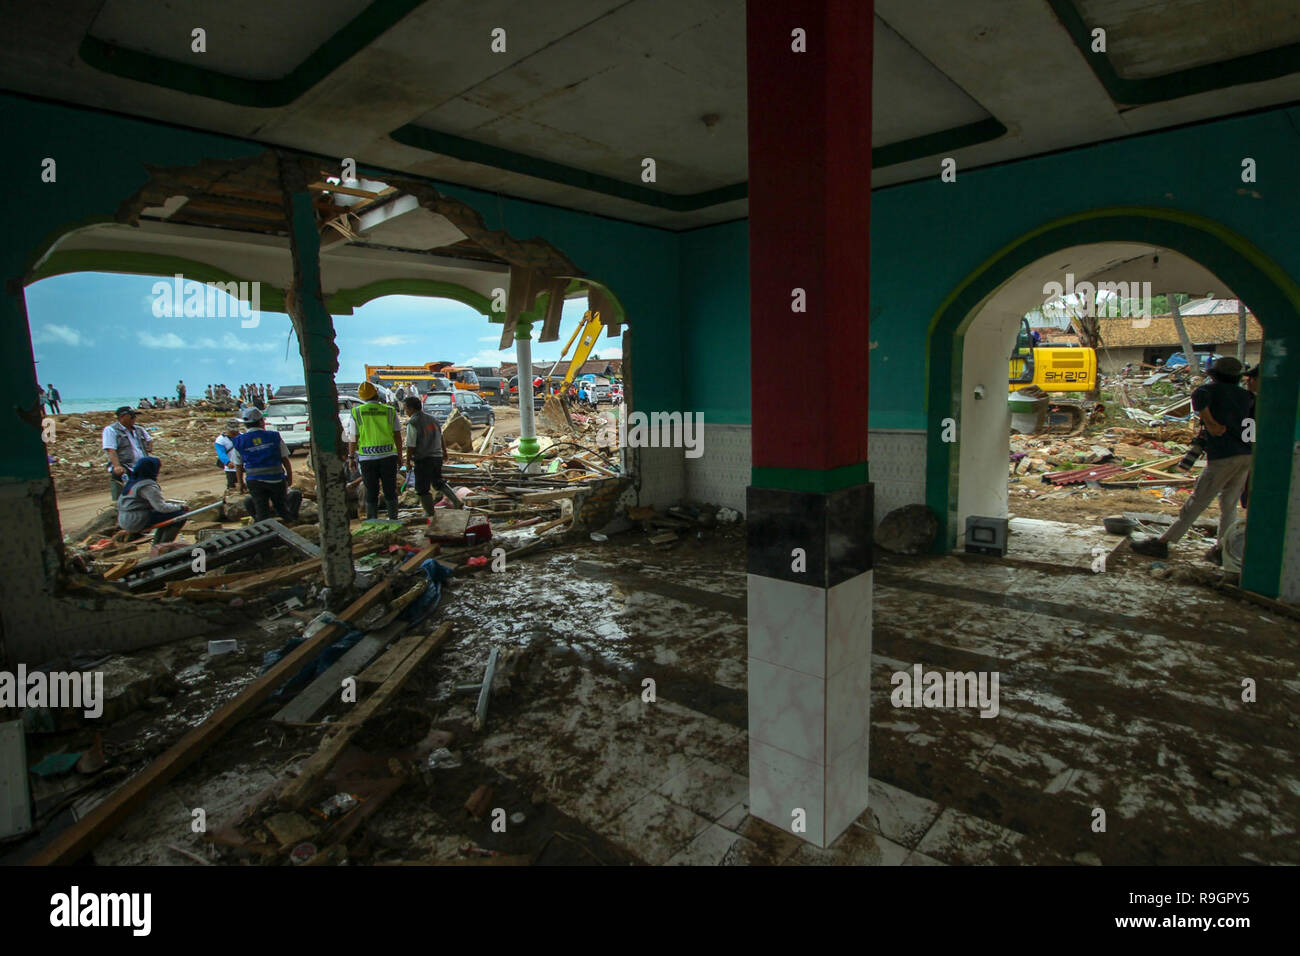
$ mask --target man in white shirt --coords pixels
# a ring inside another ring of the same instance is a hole
[[[136,462],[152,453],[152,439],[148,432],[136,423],[137,411],[129,406],[123,406],[116,409],[117,421],[105,427],[102,433],[101,447],[105,451],[110,481],[111,500],[116,503],[121,493],[124,482],[131,468]]]

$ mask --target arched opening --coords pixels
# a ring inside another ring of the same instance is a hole
[[[1053,221],[1009,244],[976,269],[945,301],[932,320],[929,340],[927,502],[940,517],[942,530],[935,548],[943,553],[958,547],[967,514],[1006,515],[1005,442],[991,438],[1005,434],[1005,399],[977,406],[972,387],[975,378],[986,377],[985,395],[1005,396],[1006,353],[1020,315],[1006,303],[1032,298],[1065,260],[1077,255],[1083,267],[1101,268],[1120,244],[1171,249],[1197,262],[1248,302],[1265,330],[1250,513],[1242,586],[1268,596],[1296,597],[1295,538],[1300,531],[1300,516],[1290,502],[1293,483],[1300,368],[1300,289],[1280,268],[1246,240],[1211,220],[1167,209],[1125,208],[1099,210]],[[957,422],[957,441],[944,441],[943,420],[951,418]],[[987,479],[995,465],[1001,469],[997,483]]]
[[[514,325],[528,323],[544,343],[559,339],[564,300],[585,294],[603,296],[611,330],[620,332],[625,316],[620,301],[543,239],[516,239],[503,229],[490,228],[475,209],[419,183],[405,183],[409,190],[363,177],[348,188],[316,160],[268,152],[238,160],[206,160],[193,167],[150,168],[148,182],[119,206],[115,218],[82,216],[45,235],[25,256],[21,283],[11,283],[11,306],[30,343],[35,324],[27,313],[24,290],[40,280],[71,273],[107,272],[229,287],[258,286],[262,313],[288,312],[295,340],[280,336],[280,349],[294,349],[303,365],[312,435],[310,459],[321,489],[340,491],[344,446],[331,424],[338,421],[336,382],[350,379],[339,367],[333,317],[350,315],[358,306],[384,295],[403,294],[455,299],[481,317],[481,331],[506,347],[514,341]],[[15,473],[27,476],[34,488],[22,514],[20,541],[10,559],[18,579],[31,580],[34,597],[14,609],[15,631],[37,635],[27,642],[10,641],[8,651],[33,660],[77,629],[74,610],[55,635],[22,626],[48,616],[48,607],[69,605],[63,584],[66,567],[58,505],[41,435],[43,407],[21,412],[28,426],[9,448]],[[147,646],[186,631],[185,623],[156,608],[132,608],[149,618],[147,626],[115,629],[103,642],[117,650]],[[346,524],[335,517],[321,544],[338,579],[351,580]],[[527,295],[515,302],[510,296],[520,274],[528,275]],[[204,393],[186,375],[191,399]],[[37,375],[48,385],[50,370],[43,365]],[[341,512],[342,498],[330,504],[331,513]],[[53,380],[67,393],[69,379]],[[134,403],[142,393],[122,395]],[[110,503],[106,482],[102,501]]]

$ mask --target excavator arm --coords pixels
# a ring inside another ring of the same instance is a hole
[[[580,369],[590,355],[603,328],[599,313],[589,311],[584,314],[584,322],[577,327],[562,351],[559,359],[551,370],[552,374],[577,339],[578,344],[562,383],[564,388],[571,384]]]

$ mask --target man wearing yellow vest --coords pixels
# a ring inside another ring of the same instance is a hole
[[[392,407],[377,400],[377,390],[371,382],[362,382],[357,393],[364,402],[351,408],[351,416],[355,425],[355,439],[349,442],[349,460],[358,461],[363,481],[368,521],[378,518],[378,499],[381,482],[389,518],[397,521],[398,515],[397,471],[403,445],[396,412]]]

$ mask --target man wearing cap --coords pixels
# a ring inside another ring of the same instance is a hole
[[[224,431],[215,438],[214,444],[219,466],[224,468],[227,489],[235,488],[238,482],[237,475],[237,468],[231,457],[231,453],[234,449],[234,440],[240,433],[240,419],[232,418],[226,422]]]
[[[1207,463],[1173,525],[1159,536],[1130,541],[1130,546],[1136,553],[1156,557],[1167,557],[1169,543],[1179,540],[1214,499],[1219,497],[1220,513],[1217,546],[1205,556],[1212,561],[1217,560],[1226,533],[1236,518],[1238,502],[1248,479],[1252,460],[1252,448],[1244,438],[1244,422],[1253,416],[1253,394],[1239,386],[1244,368],[1235,357],[1226,356],[1215,360],[1209,371],[1210,381],[1193,391],[1191,398],[1192,406],[1208,433],[1205,444]]]
[[[264,429],[262,412],[251,406],[243,410],[240,417],[246,428],[245,432],[234,438],[231,456],[236,466],[238,490],[248,492],[244,507],[252,512],[255,522],[270,518],[272,507],[279,518],[287,524],[296,523],[302,492],[289,488],[293,480],[289,451],[278,432]]]
[[[398,517],[397,469],[403,447],[396,411],[390,406],[379,401],[376,387],[371,382],[362,382],[357,392],[363,403],[352,407],[350,414],[355,426],[355,436],[348,442],[349,458],[358,461],[363,479],[368,521],[377,519],[379,490],[382,485],[389,518],[396,521]]]
[[[102,433],[101,447],[105,451],[110,482],[111,499],[115,504],[121,495],[123,484],[134,464],[152,453],[152,438],[143,427],[136,424],[137,411],[129,406],[121,406],[116,411],[117,421],[105,427]]]

